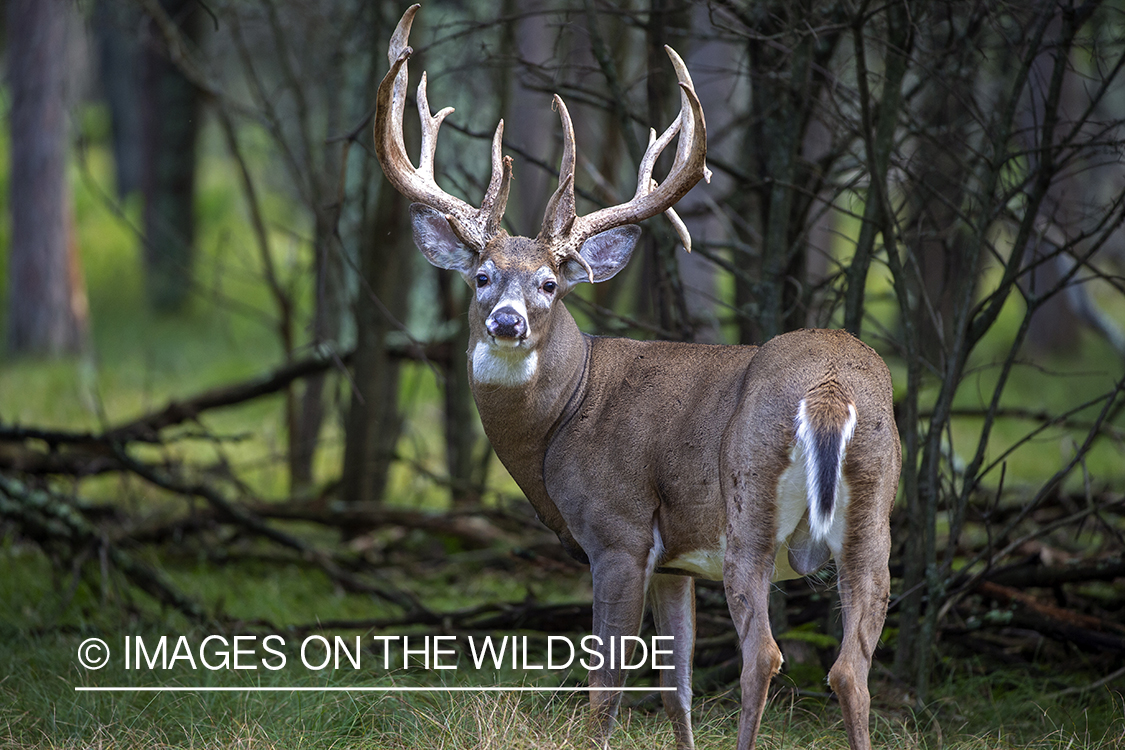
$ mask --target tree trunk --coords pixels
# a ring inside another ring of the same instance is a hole
[[[647,267],[644,288],[651,293],[653,311],[660,327],[673,334],[677,340],[692,341],[695,337],[693,322],[688,314],[686,296],[679,266],[680,241],[668,223],[662,219],[649,223],[647,236],[642,243]],[[690,14],[681,8],[672,9],[668,0],[653,0],[650,4],[649,22],[646,26],[646,74],[647,122],[660,133],[670,118],[670,112],[679,112],[680,98],[664,46],[669,41],[667,31],[670,23],[676,28],[690,28]],[[668,163],[672,155],[664,154],[659,162]],[[681,45],[680,54],[687,54],[688,50]]]
[[[313,325],[313,346],[323,345],[337,350],[341,350],[342,317],[348,307],[347,291],[342,258],[343,249],[337,239],[337,217],[327,215],[327,211],[318,211],[315,223],[315,305]],[[321,373],[306,379],[297,422],[297,433],[290,442],[290,476],[292,488],[297,489],[309,486],[314,478],[314,462],[325,414],[325,386],[329,382],[327,374]],[[366,278],[373,280],[369,273]]]
[[[153,27],[148,34],[143,55],[142,102],[143,163],[142,186],[145,197],[144,219],[146,284],[151,307],[160,312],[178,312],[186,306],[191,289],[194,259],[194,217],[195,151],[200,119],[200,99],[198,89],[185,78],[169,58],[162,36]],[[178,23],[185,38],[197,42],[200,36],[202,12],[193,0],[161,0],[161,4],[171,18]]]
[[[297,102],[296,113],[302,151],[307,154],[314,226],[315,306],[313,324],[313,346],[342,350],[351,336],[349,324],[355,317],[351,295],[355,280],[354,266],[346,261],[340,218],[348,197],[340,185],[344,144],[338,140],[323,140],[313,116],[315,106],[317,120],[323,117],[323,132],[330,135],[340,132],[344,112],[350,103],[346,69],[347,57],[337,48],[326,56],[317,73],[318,82],[326,94],[319,105],[312,105],[314,88],[311,81],[301,85],[295,72],[288,73]],[[326,411],[326,391],[331,392],[329,375],[323,374],[308,379],[305,385],[295,439],[291,440],[290,469],[292,486],[297,489],[311,485],[314,479],[314,463]],[[274,21],[279,58],[287,60],[291,49],[299,49],[286,35],[282,22]],[[365,276],[373,284],[378,273],[370,269]],[[373,245],[363,244],[369,255]],[[283,68],[290,71],[290,62],[284,62]],[[376,21],[375,29],[383,28]],[[361,288],[361,294],[371,292]]]
[[[98,0],[94,7],[92,22],[98,59],[98,72],[102,96],[109,110],[117,196],[123,200],[129,193],[142,189],[142,141],[140,107],[140,53],[136,31],[141,18],[139,4],[123,3],[113,0]]]
[[[458,324],[452,339],[451,355],[442,369],[444,397],[444,421],[447,467],[449,474],[451,502],[455,508],[463,508],[479,503],[486,463],[480,460],[483,442],[483,437],[475,411],[468,375],[467,351],[463,344],[469,339],[468,318],[465,312],[468,302],[464,284],[455,276],[439,269],[438,288],[445,322]]]
[[[341,495],[346,502],[369,502],[382,500],[401,427],[398,399],[400,365],[388,353],[387,334],[395,329],[395,320],[402,321],[406,317],[414,254],[407,220],[407,201],[384,180],[362,244],[361,272],[363,276],[355,306],[357,342],[353,373],[354,387],[346,420],[346,437]]]
[[[66,158],[67,150],[65,92],[68,3],[63,0],[10,0],[7,9],[8,80],[11,92],[10,133],[11,164],[9,190],[11,225],[8,278],[8,346],[13,353],[63,354],[80,351],[86,343],[89,324],[84,285],[73,235],[69,190],[66,180]]]
[[[744,23],[756,32],[748,37],[747,52],[751,73],[751,115],[745,131],[741,169],[746,179],[735,191],[730,202],[740,220],[743,247],[757,247],[759,253],[737,252],[733,258],[739,273],[735,297],[741,343],[758,343],[807,324],[810,293],[806,284],[809,216],[824,178],[818,172],[824,165],[811,165],[805,157],[806,139],[827,82],[824,75],[841,38],[840,33],[811,33],[803,20],[811,13],[811,2],[771,6],[776,12],[742,16]],[[785,44],[773,44],[774,37],[785,40]]]

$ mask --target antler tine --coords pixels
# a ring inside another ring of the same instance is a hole
[[[431,116],[427,93],[427,75],[424,70],[417,89],[417,105],[422,131],[422,140],[418,167],[416,171],[436,184],[434,173],[434,160],[436,149],[438,132],[444,119],[454,111],[454,107],[446,107]]]
[[[662,212],[668,213],[686,248],[690,249],[690,239],[683,224],[670,208],[701,179],[710,180],[711,172],[706,166],[706,127],[702,108],[685,64],[671,47],[665,46],[676,72],[681,92],[681,112],[677,119],[658,137],[651,130],[649,143],[638,170],[638,182],[634,197],[625,204],[605,208],[575,219],[566,235],[556,247],[556,256],[560,258],[574,258],[584,241],[595,234],[619,226],[641,221]],[[679,141],[674,162],[665,180],[658,184],[652,179],[652,171],[659,156],[677,134]]]
[[[502,118],[498,123],[494,136],[492,146],[492,169],[489,186],[479,212],[486,217],[485,233],[488,237],[499,231],[509,193],[512,170],[512,157],[502,156],[502,140],[504,128],[504,122]]]
[[[681,120],[677,119],[669,127],[661,137],[657,139],[654,130],[650,130],[649,144],[638,171],[638,182],[635,198],[650,192],[659,185],[651,176],[656,159],[674,136],[681,131]],[[690,253],[692,248],[690,234],[673,207],[669,207],[663,212],[677,233],[685,250]],[[704,179],[709,183],[711,174],[705,166]],[[683,137],[680,141],[687,142]]]
[[[652,178],[652,174],[656,161],[670,142],[682,130],[682,120],[678,118],[657,138],[654,130],[650,128],[649,142],[638,169],[637,189],[634,195],[634,199],[649,193],[657,184]]]
[[[695,130],[697,122],[694,116],[689,116],[689,112],[694,112],[694,106],[700,106],[698,124],[701,129],[705,148],[705,121],[688,68],[680,56],[668,45],[664,45],[675,70],[681,90],[681,134],[673,167],[674,172],[677,165],[685,165],[692,156],[693,145],[696,139]],[[712,174],[703,160],[702,165],[703,179],[709,184]]]
[[[391,119],[391,136],[395,138],[400,151],[405,155],[405,147],[403,139],[403,118],[408,80],[408,68],[407,61],[413,50],[408,45],[409,35],[414,17],[421,6],[416,4],[406,9],[396,28],[388,45],[388,61],[392,69],[383,81],[384,85],[394,72],[392,96],[389,108]],[[384,109],[381,99],[377,99],[377,109]],[[380,139],[376,138],[377,146]]]
[[[540,239],[551,240],[562,236],[568,233],[576,217],[576,208],[574,187],[576,156],[573,124],[566,105],[556,93],[552,105],[559,113],[563,129],[563,151],[559,173],[559,186],[548,202],[540,233]]]
[[[690,234],[686,225],[678,215],[674,208],[670,207],[664,211],[664,214],[671,224],[679,237],[686,252],[691,253],[692,247]]]
[[[498,125],[492,148],[492,174],[488,190],[479,210],[464,201],[442,190],[436,183],[434,165],[438,132],[443,121],[454,110],[450,106],[431,116],[427,94],[427,79],[424,72],[418,87],[417,101],[422,130],[422,142],[418,168],[414,167],[406,151],[403,135],[403,117],[408,79],[408,60],[412,52],[408,42],[412,22],[421,5],[415,4],[406,10],[390,40],[387,56],[391,66],[378,89],[374,122],[374,134],[376,154],[387,178],[398,191],[413,201],[427,205],[444,213],[453,230],[462,242],[478,251],[483,249],[489,238],[499,230],[509,191],[512,160],[501,155],[502,122]]]

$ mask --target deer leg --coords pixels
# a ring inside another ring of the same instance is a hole
[[[590,732],[593,745],[606,748],[622,695],[619,689],[623,681],[621,664],[631,658],[632,642],[624,648],[620,637],[624,635],[636,636],[640,629],[644,607],[646,579],[651,570],[646,570],[646,559],[623,553],[605,552],[593,561],[591,568],[593,583],[593,634],[601,640],[595,643],[596,652],[602,657],[600,668],[590,670],[589,676],[591,711]],[[592,655],[588,658],[591,666],[597,666],[598,659]]]
[[[674,637],[671,643],[663,642],[661,648],[672,650],[670,662],[666,659],[664,665],[672,668],[659,670],[661,687],[675,687],[676,691],[662,692],[664,707],[672,723],[677,750],[692,750],[694,746],[691,721],[692,677],[695,613],[694,579],[688,576],[680,576],[656,574],[652,577],[649,589],[652,600],[653,614],[658,635]]]
[[[770,629],[768,603],[773,561],[770,555],[751,556],[757,561],[742,567],[731,563],[731,547],[728,548],[724,582],[730,611],[738,633],[742,655],[741,690],[741,710],[737,743],[738,750],[749,750],[755,744],[767,696],[770,680],[781,669],[782,655]]]
[[[867,750],[871,747],[869,724],[870,699],[868,676],[874,651],[880,636],[885,618],[890,584],[888,565],[890,542],[889,526],[885,520],[874,520],[865,527],[869,532],[863,544],[846,542],[839,556],[839,589],[843,614],[844,634],[840,653],[829,674],[829,684],[839,699],[851,750]]]

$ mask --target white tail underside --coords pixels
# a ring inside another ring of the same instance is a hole
[[[847,446],[854,433],[857,417],[855,406],[848,403],[848,416],[840,433],[817,436],[808,416],[805,400],[801,400],[796,418],[796,440],[805,464],[810,532],[816,541],[826,540],[831,530],[839,498],[843,467]]]

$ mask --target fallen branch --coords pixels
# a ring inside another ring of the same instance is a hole
[[[121,443],[142,440],[152,440],[160,430],[195,419],[204,411],[237,405],[278,392],[297,380],[319,374],[342,365],[349,365],[354,355],[354,349],[344,352],[328,352],[284,365],[267,374],[237,383],[208,390],[181,401],[171,401],[163,409],[147,414],[107,431],[104,436],[107,441]],[[450,356],[450,344],[442,342],[423,346],[412,343],[388,348],[393,357],[422,361],[447,361]],[[0,428],[0,440],[4,433]]]
[[[7,435],[0,436],[0,470],[38,476],[61,475],[84,477],[123,470],[107,444],[96,434],[87,439],[85,435],[77,434],[61,450],[56,442],[53,447],[45,451],[29,445],[13,444],[19,440],[35,441],[43,439],[36,436],[21,438],[14,437],[18,428],[0,427]]]
[[[991,583],[1014,588],[1041,587],[1052,587],[1064,584],[1094,581],[1108,581],[1125,576],[1125,558],[1119,556],[1091,562],[1085,561],[1071,565],[1047,567],[1037,562],[1025,562],[997,570],[987,575],[986,580]]]
[[[296,380],[320,373],[350,359],[351,352],[340,355],[319,355],[284,365],[266,374],[237,383],[207,390],[186,399],[169,401],[163,408],[101,432],[53,430],[15,425],[0,425],[0,469],[39,475],[59,474],[85,476],[128,469],[119,460],[118,447],[135,442],[157,444],[161,442],[160,432],[164,429],[197,419],[204,411],[237,405],[281,391]],[[44,449],[36,444],[46,444]]]
[[[162,444],[161,431],[197,419],[205,411],[240,405],[281,391],[295,381],[349,364],[355,351],[321,354],[283,365],[265,374],[236,383],[209,389],[185,399],[170,401],[162,408],[100,432],[59,430],[0,424],[0,469],[28,474],[85,476],[126,470],[116,459],[113,446],[137,442],[153,444]],[[390,348],[391,356],[418,361],[449,361],[451,344],[439,342],[424,346],[412,343]]]
[[[240,404],[278,392],[296,380],[321,373],[335,366],[340,359],[346,364],[352,356],[352,351],[341,354],[318,355],[284,365],[267,374],[234,384],[211,389],[181,401],[171,401],[161,410],[147,414],[107,431],[104,436],[108,442],[121,444],[139,440],[155,441],[160,431],[168,427],[195,420],[203,411]]]
[[[15,522],[23,534],[35,540],[42,545],[54,542],[66,544],[72,551],[71,558],[78,559],[80,548],[94,547],[104,551],[109,561],[132,583],[161,604],[176,609],[195,622],[209,623],[213,620],[198,603],[181,593],[157,571],[134,559],[117,545],[113,544],[91,524],[70,503],[44,490],[30,488],[25,484],[0,475],[0,515]]]
[[[403,608],[409,612],[427,612],[426,608],[409,592],[369,583],[347,571],[335,555],[313,548],[297,538],[269,525],[259,516],[243,506],[232,502],[215,488],[200,482],[191,482],[175,476],[171,473],[140,462],[127,455],[122,449],[117,449],[116,454],[123,467],[156,486],[177,494],[198,497],[206,501],[220,516],[241,526],[251,532],[300,553],[304,558],[317,564],[328,577],[350,592],[371,594]]]
[[[286,626],[286,631],[302,633],[330,630],[384,630],[417,627],[438,627],[445,633],[488,632],[511,630],[528,630],[547,633],[563,633],[590,632],[592,604],[588,602],[562,603],[542,603],[532,599],[515,602],[494,602],[446,612],[414,613],[395,618],[379,618],[355,620],[320,620],[302,625]],[[277,631],[277,625],[263,621],[256,623]]]
[[[481,513],[430,513],[416,510],[390,507],[374,503],[335,503],[330,505],[303,503],[258,503],[252,507],[253,512],[265,518],[306,521],[348,530],[357,533],[390,526],[421,530],[429,533],[457,537],[474,547],[486,547],[503,542],[514,543],[518,538],[498,527]]]
[[[436,513],[411,509],[388,507],[380,503],[358,503],[326,502],[320,499],[311,502],[295,501],[282,503],[258,501],[240,508],[262,520],[301,521],[350,531],[353,536],[375,530],[396,527],[460,539],[468,549],[481,549],[501,545],[526,547],[531,541],[527,535],[539,533],[548,543],[556,537],[536,522],[497,509],[479,509],[469,512]],[[194,510],[187,516],[166,519],[124,532],[123,536],[135,543],[154,543],[208,529],[231,520],[231,514],[213,507],[205,510]]]

